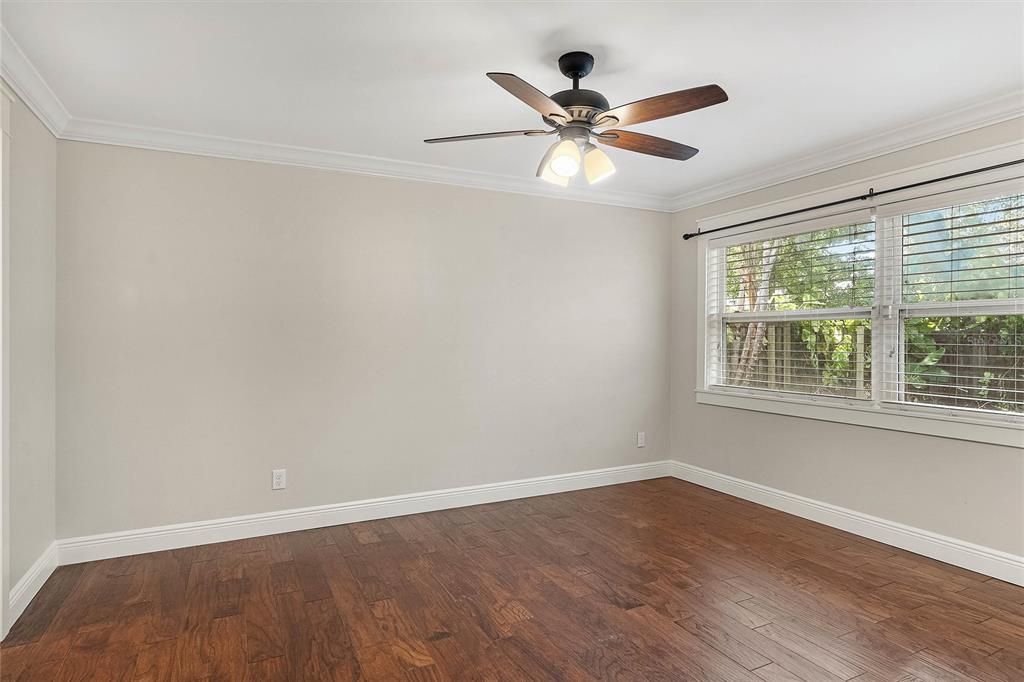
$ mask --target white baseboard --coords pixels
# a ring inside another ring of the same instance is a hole
[[[668,476],[672,476],[907,550],[1024,586],[1024,558],[1011,554],[822,502],[676,461],[668,460],[625,466],[333,504],[58,540],[47,552],[11,592],[11,600],[23,609],[57,564],[62,565],[301,530],[528,497]],[[21,612],[12,605],[13,615]]]
[[[1024,558],[997,550],[801,496],[673,460],[670,469],[674,477],[884,543],[1019,585],[1024,586]]]
[[[0,637],[5,637],[9,629],[25,610],[46,581],[58,566],[58,546],[56,542],[50,544],[40,557],[33,564],[24,575],[11,589],[9,595],[9,610],[6,615],[6,622]]]
[[[661,477],[671,475],[672,461],[658,461],[602,469],[371,499],[366,500],[149,528],[59,540],[59,563],[63,565],[178,548],[404,515],[549,494]]]

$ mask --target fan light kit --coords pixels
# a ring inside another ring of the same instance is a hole
[[[607,99],[597,91],[579,88],[579,80],[592,72],[595,57],[587,53],[576,51],[562,55],[558,61],[560,72],[573,81],[573,87],[548,96],[513,74],[492,72],[486,74],[490,79],[541,114],[543,122],[551,129],[506,131],[427,139],[426,143],[437,143],[507,137],[557,135],[559,139],[551,145],[543,157],[537,171],[537,177],[565,188],[581,169],[589,185],[596,183],[615,173],[613,161],[594,142],[627,150],[675,160],[687,160],[699,151],[695,148],[668,140],[620,129],[626,126],[673,116],[727,101],[728,97],[719,85],[708,85],[660,95],[610,109]]]

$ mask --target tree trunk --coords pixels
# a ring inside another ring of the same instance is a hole
[[[754,247],[742,255],[750,260],[745,261],[744,270],[741,274],[741,281],[745,286],[749,311],[762,312],[768,309],[771,277],[778,257],[779,245],[776,240],[770,240],[762,245]],[[750,322],[747,327],[742,351],[736,367],[734,382],[739,385],[746,385],[753,379],[764,339],[766,322]],[[754,249],[760,250],[760,258],[757,258]]]

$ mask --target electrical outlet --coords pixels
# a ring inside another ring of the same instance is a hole
[[[272,490],[277,490],[286,488],[286,469],[276,469],[272,471]]]
[[[644,448],[646,444],[646,435],[644,431],[639,431],[636,435],[636,444],[637,448]]]

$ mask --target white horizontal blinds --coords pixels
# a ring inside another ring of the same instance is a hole
[[[907,403],[1017,414],[1024,413],[1024,194],[1009,194],[979,201],[901,215],[902,259],[900,334],[899,400]]]
[[[903,320],[904,354],[901,372],[903,402],[1011,413],[1024,413],[1024,315],[960,315],[952,314],[923,317],[906,316]]]
[[[723,309],[725,313],[814,309],[821,308],[868,307],[872,304],[874,284],[875,239],[873,223],[860,223],[744,243],[726,247],[719,256],[727,274]]]
[[[858,222],[725,245],[708,250],[708,383],[734,387],[860,399],[871,398],[871,307],[874,301],[875,233],[873,222]]]
[[[909,214],[902,217],[902,299],[908,303],[1024,298],[1024,195],[1017,194],[955,206]]]
[[[837,320],[782,320],[727,322],[725,326],[726,352],[722,384],[726,385],[828,396],[867,399],[871,397],[871,320],[862,318]]]

